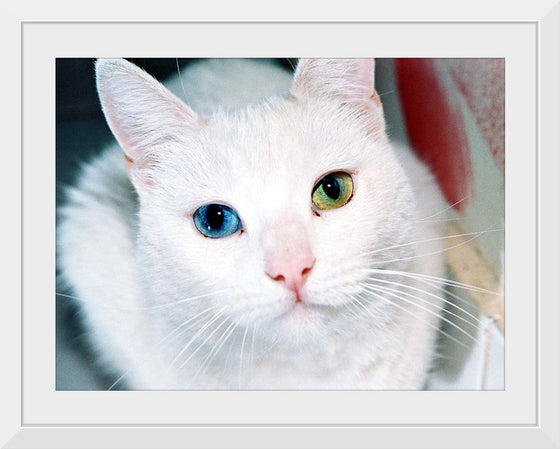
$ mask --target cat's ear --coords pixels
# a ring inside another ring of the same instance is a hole
[[[369,133],[384,131],[385,126],[381,102],[374,86],[374,59],[301,59],[296,69],[290,95],[297,101],[307,101],[314,98],[327,99],[341,105],[353,107],[360,116],[365,116]]]
[[[164,150],[165,146],[179,141],[184,133],[198,129],[202,125],[202,121],[193,111],[155,79],[138,67],[123,59],[98,59],[96,63],[96,72],[97,88],[103,111],[110,128],[125,153],[128,173],[135,186],[140,189],[150,182],[145,170],[158,160],[158,151]]]

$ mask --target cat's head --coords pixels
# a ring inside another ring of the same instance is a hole
[[[97,64],[98,89],[107,121],[124,151],[128,173],[140,197],[138,248],[140,274],[150,292],[150,300],[160,304],[182,301],[179,307],[162,308],[162,314],[179,323],[198,315],[216,318],[209,331],[223,321],[238,323],[239,329],[258,325],[288,344],[298,344],[345,328],[333,325],[338,320],[350,327],[356,325],[355,315],[364,315],[364,323],[372,320],[360,307],[364,281],[371,275],[370,268],[377,262],[394,258],[395,253],[375,252],[382,247],[397,247],[412,232],[408,223],[414,207],[409,184],[387,140],[381,103],[373,85],[374,63],[368,59],[300,60],[288,98],[276,98],[235,113],[218,112],[210,117],[201,117],[139,68],[123,60],[100,60]],[[380,310],[389,306],[379,301]]]

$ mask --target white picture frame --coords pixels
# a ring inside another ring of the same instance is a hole
[[[375,10],[366,17],[317,21],[266,22],[260,16],[245,22],[199,21],[159,21],[119,22],[106,18],[97,22],[77,21],[63,14],[64,21],[32,21],[29,14],[11,16],[5,41],[14,43],[13,61],[21,60],[21,71],[8,76],[10,101],[21,106],[22,133],[18,132],[16,113],[10,118],[11,146],[6,159],[11,163],[5,193],[22,186],[21,196],[13,195],[14,217],[22,210],[22,220],[3,234],[10,236],[6,246],[14,250],[8,293],[2,319],[5,379],[2,385],[2,420],[0,442],[8,448],[39,447],[243,447],[447,447],[560,447],[560,352],[558,348],[558,230],[558,146],[560,55],[559,42],[560,2],[536,2],[505,17],[498,8],[464,13],[428,10]],[[54,61],[55,57],[146,56],[402,56],[506,57],[506,299],[506,341],[506,391],[494,392],[63,392],[54,390],[54,346]],[[219,42],[193,38],[197,36],[217,36]],[[514,6],[499,2],[508,12]],[[197,43],[185,50],[185,41]],[[13,235],[21,235],[21,247]]]

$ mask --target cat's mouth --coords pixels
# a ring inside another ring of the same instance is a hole
[[[288,306],[278,315],[269,322],[269,328],[276,339],[280,338],[284,345],[292,345],[296,348],[303,344],[322,344],[323,339],[333,328],[328,324],[338,315],[337,312],[340,308],[330,305],[307,302],[304,300],[297,302],[293,302]]]
[[[285,292],[278,296],[274,295],[270,296],[266,295],[253,298],[250,304],[236,304],[236,309],[229,311],[233,318],[247,325],[283,326],[297,323],[301,326],[309,326],[313,323],[324,323],[325,319],[330,321],[345,311],[345,302],[333,301],[326,301],[323,295],[304,291],[297,295],[292,291],[290,295]]]
[[[329,314],[335,311],[337,307],[331,304],[319,303],[314,301],[305,295],[301,295],[294,299],[292,303],[286,308],[287,309],[276,318],[279,320],[290,319],[295,318],[299,320],[304,320],[312,319],[314,316],[321,315],[328,313]]]

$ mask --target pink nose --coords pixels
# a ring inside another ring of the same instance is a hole
[[[266,274],[274,280],[282,282],[285,284],[286,288],[295,292],[297,296],[297,301],[301,301],[300,296],[300,292],[307,277],[307,276],[313,267],[315,260],[311,254],[300,255],[289,258],[273,258],[267,262]]]

